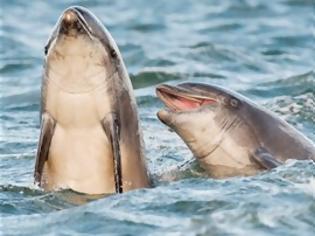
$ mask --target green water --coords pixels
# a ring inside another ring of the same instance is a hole
[[[223,235],[313,235],[315,231],[315,164],[309,161],[290,161],[283,166],[253,177],[238,177],[221,180],[207,179],[184,143],[156,119],[156,112],[163,106],[153,93],[155,85],[164,82],[174,84],[187,81],[213,83],[233,89],[249,97],[257,103],[270,109],[289,122],[315,142],[315,60],[314,41],[315,0],[280,0],[272,1],[260,0],[156,1],[141,0],[129,1],[34,1],[0,0],[0,168],[0,235]],[[33,171],[35,154],[39,131],[39,96],[44,46],[52,28],[63,9],[71,5],[83,5],[92,10],[102,21],[112,34],[120,49],[132,80],[137,98],[146,146],[146,154],[150,171],[154,177],[155,188],[138,190],[93,201],[93,196],[85,196],[68,191],[45,193],[33,185]]]

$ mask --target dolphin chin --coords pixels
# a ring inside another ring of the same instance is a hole
[[[119,193],[138,188],[149,187],[150,183],[144,158],[142,137],[138,119],[137,107],[130,80],[118,48],[110,34],[95,16],[88,9],[78,6],[74,6],[65,10],[60,17],[51,35],[45,48],[44,70],[42,83],[41,114],[41,130],[38,144],[34,174],[35,182],[48,191],[57,190],[61,188],[68,188],[78,192],[90,194],[104,194]]]
[[[165,110],[160,110],[159,112],[158,110],[157,116],[161,122],[164,122],[162,123],[170,125],[171,121],[170,120],[171,115],[169,111]]]
[[[158,112],[158,118],[165,124],[175,131],[184,141],[204,168],[209,171],[209,174],[214,177],[224,177],[240,175],[251,175],[263,170],[270,169],[282,164],[288,159],[315,159],[315,148],[313,143],[302,134],[275,114],[255,104],[247,98],[235,92],[218,86],[212,85],[193,83],[184,83],[174,86],[163,84],[158,86],[156,90],[157,95],[167,108]]]

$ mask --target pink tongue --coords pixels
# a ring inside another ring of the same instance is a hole
[[[188,110],[196,108],[200,106],[200,103],[192,101],[185,99],[180,98],[179,100],[178,98],[175,100],[173,100],[173,104],[177,107],[184,110]]]
[[[212,104],[216,102],[215,100],[209,100],[211,99],[207,100],[203,100],[201,104],[199,105],[203,105]]]
[[[177,108],[181,109],[182,110],[189,110],[197,108],[201,106],[202,105],[210,104],[216,101],[210,100],[206,100],[194,101],[187,99],[186,99],[182,97],[176,97],[176,98],[172,100],[173,105]]]

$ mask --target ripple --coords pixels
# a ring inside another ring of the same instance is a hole
[[[306,73],[297,75],[282,79],[276,80],[269,82],[263,82],[258,84],[257,88],[251,88],[246,91],[254,95],[258,95],[262,97],[266,97],[285,96],[285,95],[290,96],[297,96],[309,93],[311,94],[315,94],[315,78],[314,73],[315,72],[311,71]]]
[[[74,192],[69,190],[65,190],[56,192],[44,192],[36,186],[29,187],[9,185],[0,185],[0,202],[1,214],[5,217],[12,215],[33,215],[39,213],[48,213],[66,209],[88,203],[88,202],[97,200],[98,199],[104,197],[104,195],[87,195],[79,193]]]
[[[231,32],[241,30],[244,26],[244,25],[240,23],[237,23],[233,22],[229,23],[221,22],[221,21],[217,23],[213,23],[213,22],[208,26],[204,26],[200,29],[197,31],[203,34],[206,33],[213,32],[217,32],[219,33],[223,31],[227,32]]]
[[[262,54],[269,56],[274,56],[281,55],[285,54],[285,51],[277,49],[268,49],[262,52]]]
[[[140,32],[143,33],[147,33],[159,31],[165,29],[165,26],[160,24],[152,23],[144,23],[140,24],[135,24],[131,26],[130,27],[131,30],[135,30]]]
[[[139,74],[135,75],[131,75],[131,79],[133,83],[134,88],[136,89],[150,86],[158,84],[164,82],[173,80],[177,80],[181,78],[181,75],[179,74],[173,74],[161,71],[162,72],[150,71],[146,71],[144,72],[140,72]]]
[[[301,47],[306,46],[310,46],[313,44],[312,35],[310,34],[306,34],[308,35],[294,35],[288,36],[290,35],[274,37],[273,39],[277,45],[288,46],[292,47],[297,46]]]
[[[37,107],[35,106],[39,106],[40,98],[40,94],[39,90],[23,91],[23,90],[18,92],[14,91],[14,92],[15,93],[0,97],[0,101],[2,105],[1,109],[6,108],[4,109],[12,110],[22,108],[24,107],[30,110],[27,111],[31,111]]]

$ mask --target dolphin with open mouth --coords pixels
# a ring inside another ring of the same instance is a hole
[[[150,187],[150,183],[143,152],[143,143],[138,120],[137,106],[131,82],[118,48],[110,34],[96,17],[88,9],[78,6],[74,6],[65,10],[60,17],[48,41],[45,51],[44,73],[42,82],[41,115],[41,128],[34,174],[35,182],[48,191],[68,188],[78,192],[93,194],[119,193],[138,188]]]
[[[162,84],[156,88],[156,92],[167,108],[158,112],[158,118],[178,134],[184,141],[204,168],[208,171],[210,176],[219,178],[242,175],[252,175],[262,170],[271,169],[283,163],[288,159],[310,159],[315,160],[315,146],[310,140],[286,122],[278,117],[273,113],[263,108],[258,106],[248,99],[237,93],[218,86],[195,83],[183,83],[176,86]]]

